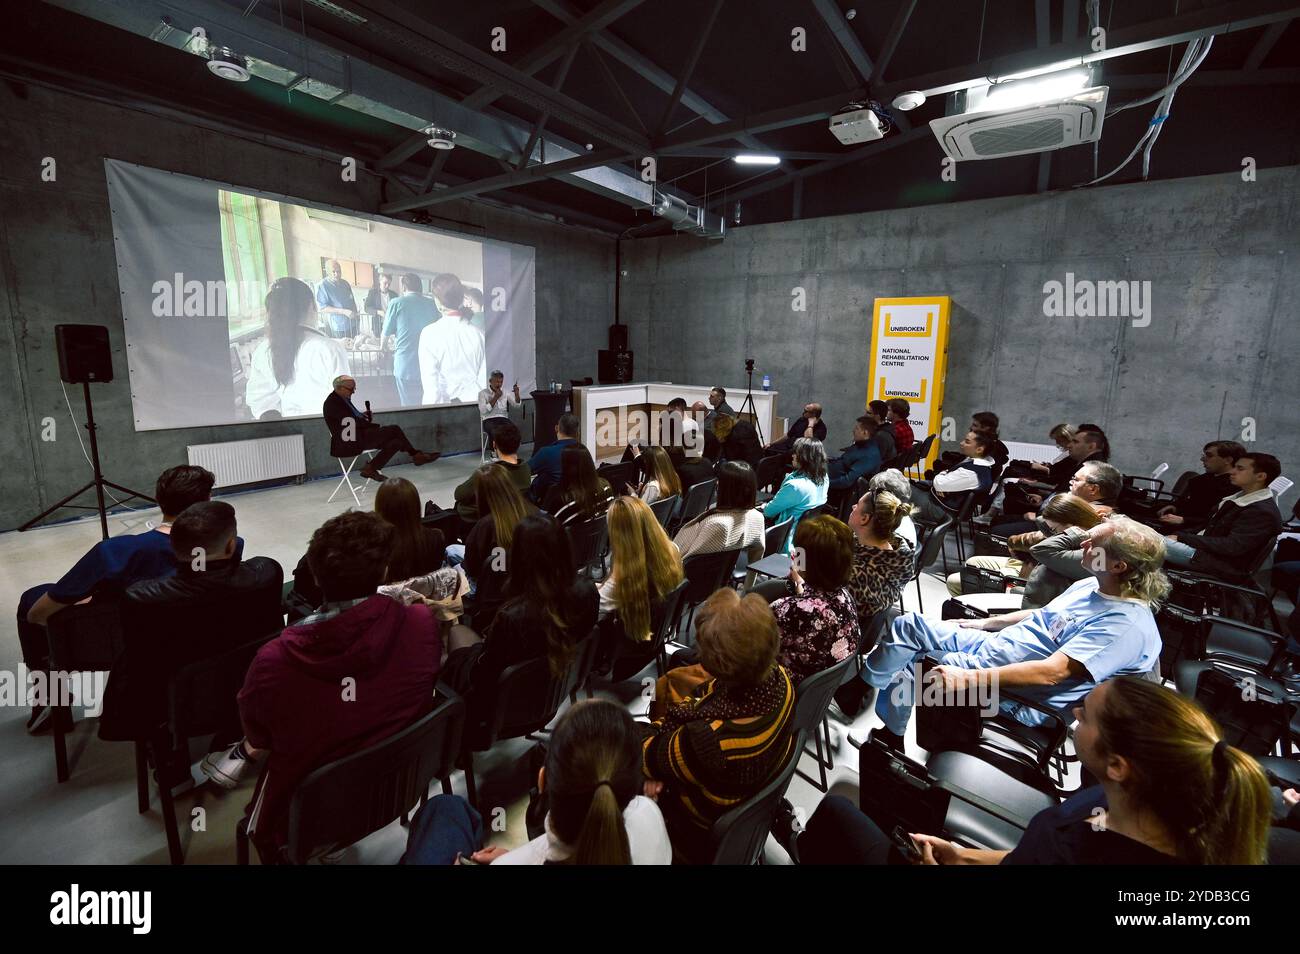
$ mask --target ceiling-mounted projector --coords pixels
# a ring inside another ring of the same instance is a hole
[[[433,125],[423,129],[424,134],[428,137],[427,142],[430,147],[440,150],[452,150],[455,145],[456,132]]]
[[[883,138],[880,120],[870,108],[854,104],[849,108],[837,113],[830,118],[829,129],[840,142],[847,145],[873,141]]]
[[[995,158],[1043,152],[1100,139],[1108,96],[1108,86],[1088,86],[1093,73],[1086,67],[1066,71],[1003,81],[953,93],[949,100],[948,115],[930,122],[930,127],[947,155],[958,161]]]
[[[210,71],[219,78],[236,82],[246,82],[250,79],[250,75],[245,58],[227,47],[209,47],[207,66]]]

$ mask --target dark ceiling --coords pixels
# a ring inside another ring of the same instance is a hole
[[[919,80],[941,72],[974,80],[988,60],[1086,40],[1088,0],[609,0],[335,0],[336,6],[366,19],[351,23],[320,0],[204,0],[286,28],[459,100],[480,92],[487,67],[468,69],[428,55],[428,43],[474,48],[508,67],[512,85],[482,110],[529,128],[548,112],[541,136],[628,154],[622,165],[635,172],[629,139],[658,156],[658,179],[732,219],[739,198],[742,224],[1071,188],[1120,163],[1148,126],[1151,106],[1108,117],[1096,156],[1089,144],[1037,155],[961,164],[955,182],[940,178],[942,151],[925,124],[944,113],[946,96],[933,96],[919,109],[894,115],[899,125],[870,146],[842,146],[827,130],[827,106],[815,120],[684,148],[691,155],[668,155],[664,144],[704,136],[715,126],[814,101],[890,100],[898,90],[939,85]],[[307,148],[360,156],[407,184],[391,183],[389,198],[408,198],[425,180],[452,186],[501,175],[514,167],[459,147],[436,170],[428,147],[393,163],[394,150],[412,140],[412,130],[260,80],[238,85],[214,79],[195,56],[37,0],[6,4],[0,70],[11,82],[30,79],[125,102],[167,109],[251,132],[268,133]],[[1300,164],[1300,25],[1300,4],[1266,0],[1101,0],[1097,13],[1108,38],[1156,39],[1209,23],[1271,18],[1274,24],[1220,33],[1200,70],[1181,89],[1152,157],[1150,178],[1170,178],[1238,170],[1247,155],[1262,167]],[[637,236],[667,230],[643,208],[592,193],[560,179],[537,176],[527,183],[483,192],[483,199],[523,206],[616,234],[638,225]],[[1114,104],[1140,98],[1161,88],[1186,47],[1182,42],[1104,60],[1101,76]],[[736,166],[729,155],[761,147],[784,155],[774,169]],[[566,25],[595,11],[610,21],[576,36]],[[1136,181],[1141,167],[1135,162],[1106,184]],[[793,29],[806,30],[806,51],[792,50]],[[505,51],[491,51],[495,28],[505,29]],[[536,69],[540,51],[554,56]]]

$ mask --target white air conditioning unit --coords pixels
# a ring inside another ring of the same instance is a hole
[[[1000,109],[995,102],[986,102],[985,91],[967,90],[963,109],[959,113],[931,121],[930,126],[946,155],[957,161],[988,159],[1044,152],[1100,139],[1108,96],[1108,87],[1098,85],[1056,100]]]

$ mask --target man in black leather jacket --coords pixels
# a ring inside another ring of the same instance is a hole
[[[121,608],[125,647],[110,672],[100,724],[101,739],[136,742],[150,738],[167,719],[167,678],[185,665],[218,655],[283,628],[280,600],[283,574],[280,564],[264,556],[241,560],[236,551],[237,528],[234,507],[220,500],[192,504],[177,517],[171,531],[171,543],[177,566],[175,575],[134,583],[125,592]],[[237,736],[240,727],[230,727]]]

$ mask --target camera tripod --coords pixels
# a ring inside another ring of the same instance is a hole
[[[747,405],[753,420],[753,425],[757,434],[760,446],[763,446],[764,439],[752,392],[752,380],[754,369],[752,360],[746,362],[747,384],[746,396],[737,412],[738,416],[745,414]]]

